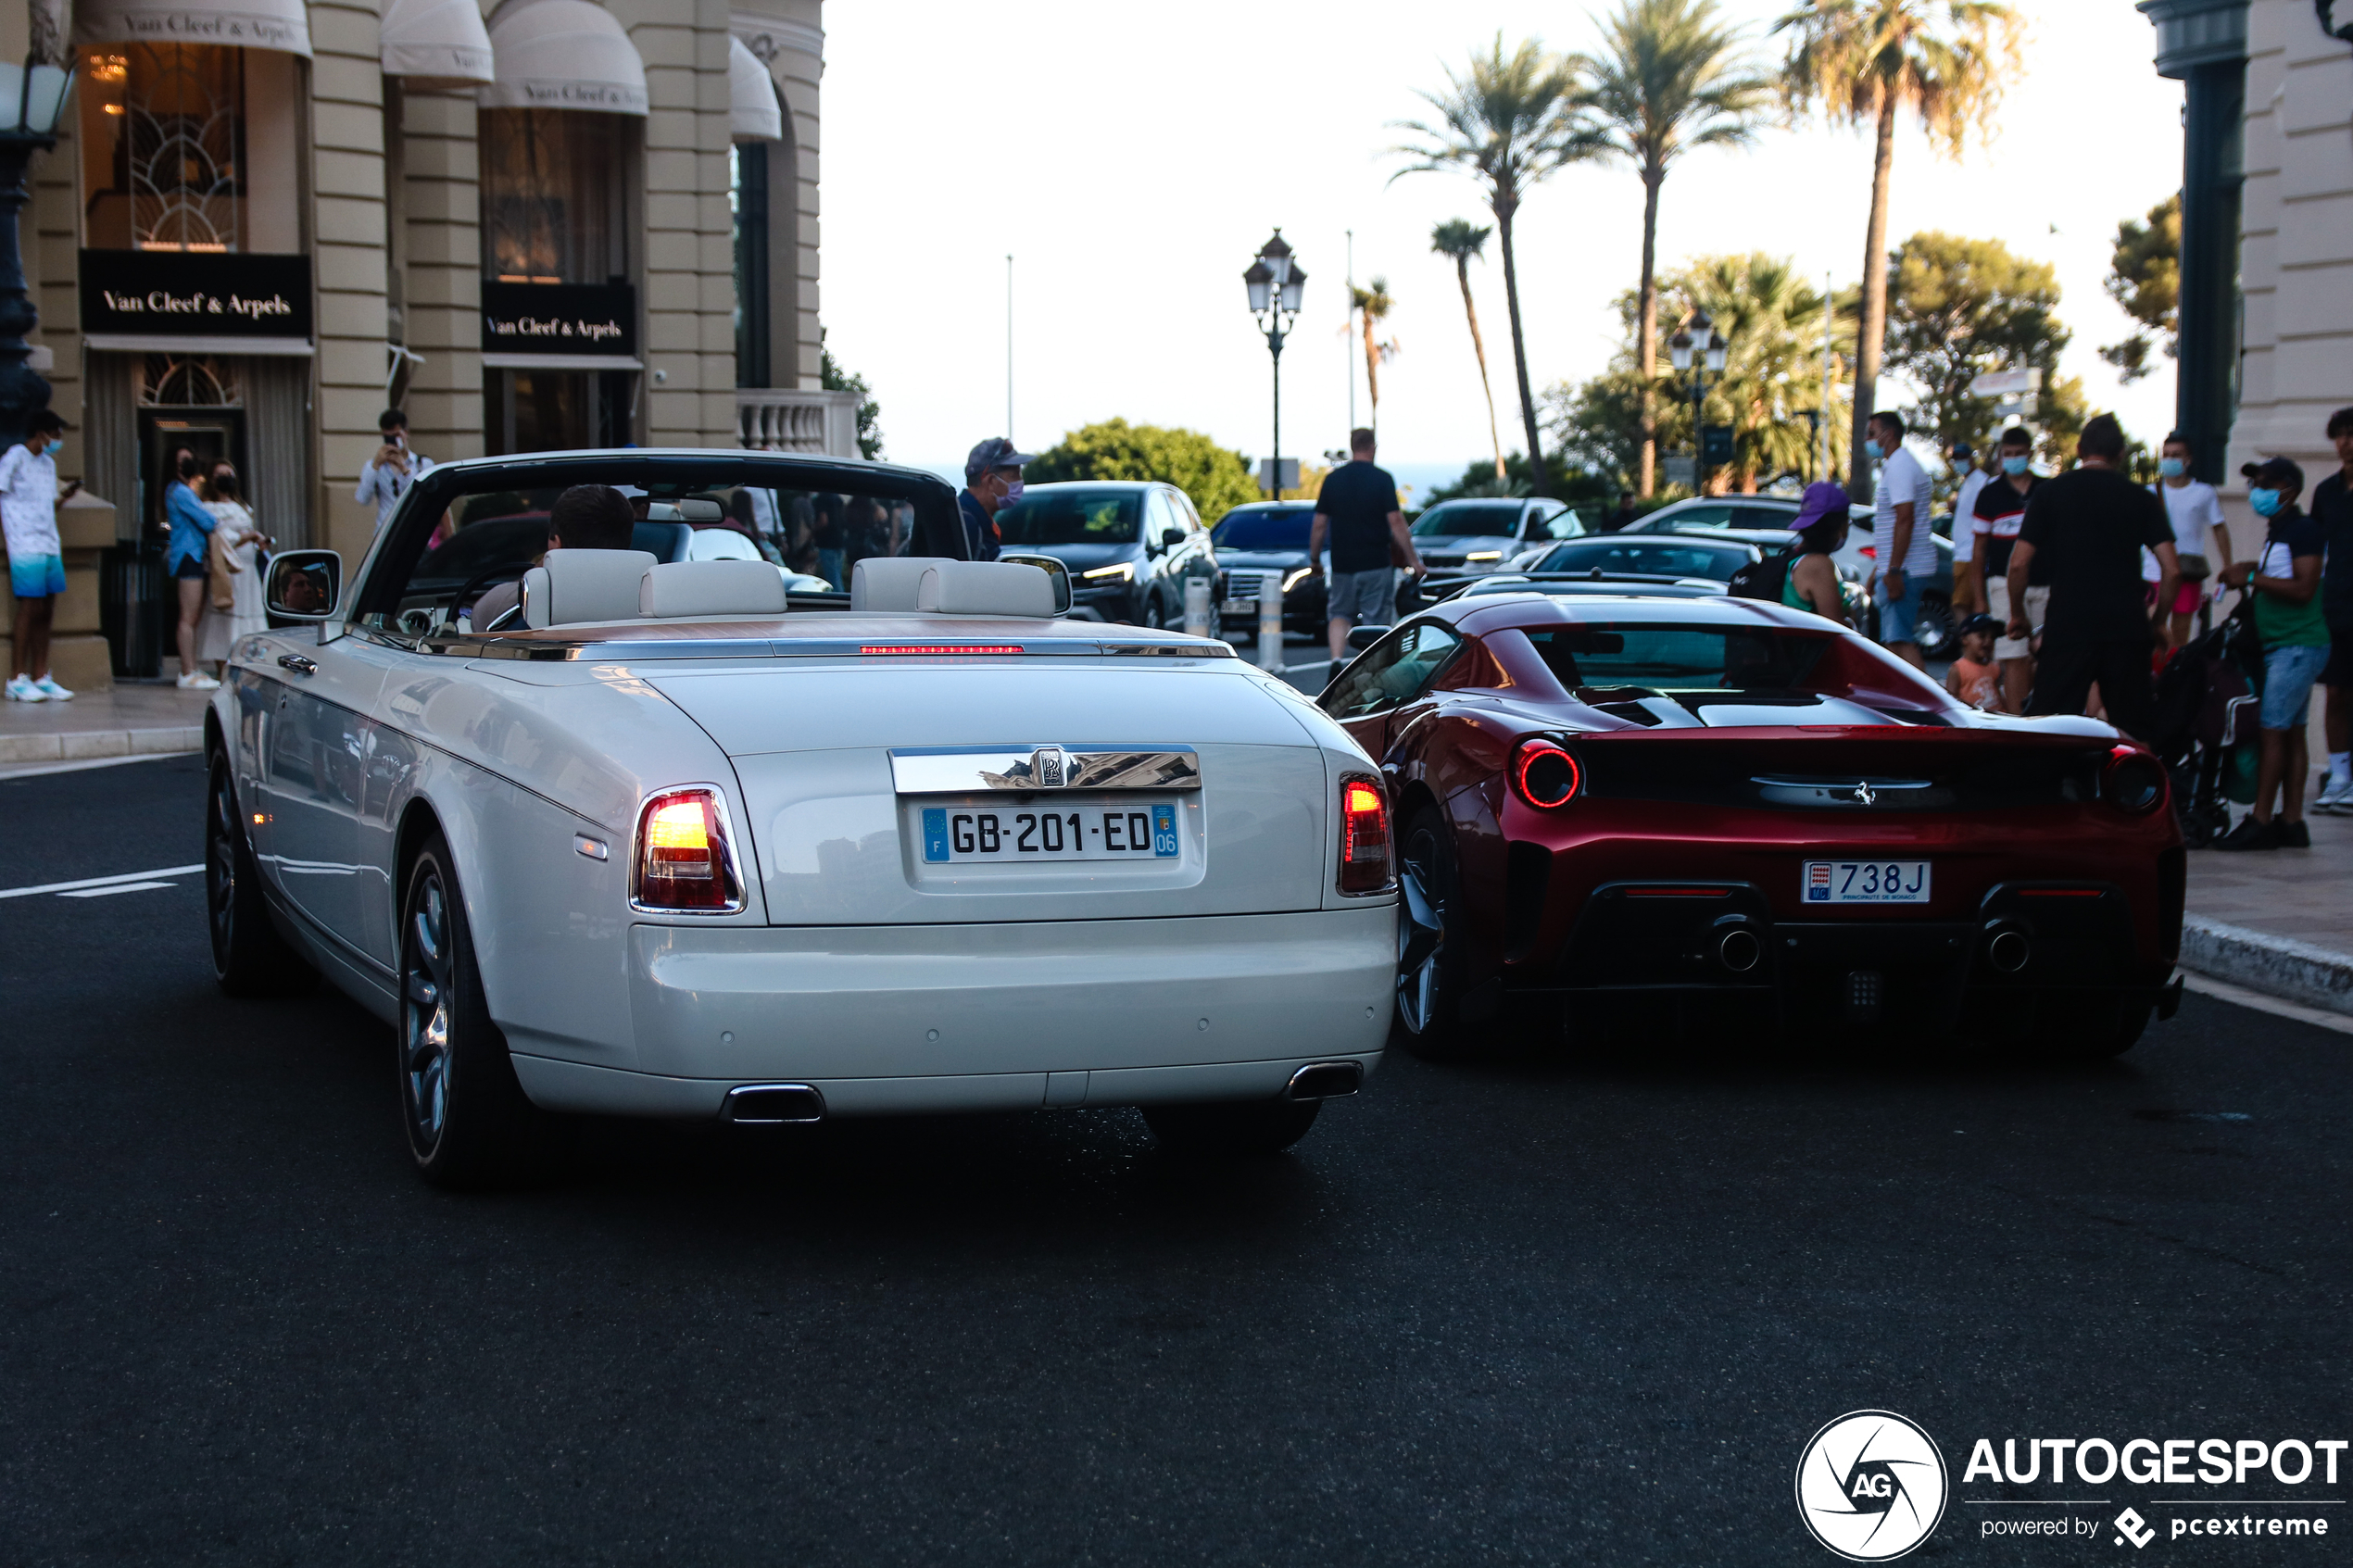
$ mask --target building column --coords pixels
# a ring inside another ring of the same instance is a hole
[[[308,543],[338,549],[354,567],[373,540],[374,512],[352,498],[359,472],[379,444],[376,419],[383,407],[388,361],[386,296],[387,272],[383,94],[378,12],[369,0],[311,0],[313,238],[318,299],[315,412],[318,435],[321,536]]]
[[[402,121],[407,257],[403,283],[409,346],[424,359],[411,370],[405,407],[415,448],[439,462],[481,456],[486,451],[482,356],[478,108],[471,94],[405,93]]]

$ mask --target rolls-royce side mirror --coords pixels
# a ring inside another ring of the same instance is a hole
[[[333,619],[339,608],[344,566],[338,552],[323,549],[283,551],[272,558],[265,588],[265,602],[268,614],[284,620],[317,622]]]
[[[1074,601],[1071,579],[1066,565],[1059,558],[1044,555],[1022,553],[1001,553],[998,558],[1000,561],[1033,566],[1046,572],[1053,583],[1055,615],[1060,616],[1068,613]]]

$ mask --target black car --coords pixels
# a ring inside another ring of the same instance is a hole
[[[1320,635],[1326,622],[1327,590],[1323,574],[1310,569],[1308,548],[1315,504],[1303,502],[1247,504],[1228,510],[1211,531],[1220,572],[1218,596],[1227,632],[1239,635],[1254,635],[1262,583],[1269,575],[1278,579],[1286,630]]]
[[[1021,499],[995,514],[1004,553],[1041,554],[1062,560],[1071,575],[1075,616],[1158,628],[1183,625],[1185,580],[1192,575],[1214,579],[1218,558],[1189,498],[1176,487],[1156,482],[1055,482],[1027,486]]]

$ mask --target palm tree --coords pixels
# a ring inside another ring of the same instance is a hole
[[[1393,307],[1394,302],[1387,288],[1385,278],[1375,277],[1368,287],[1352,287],[1352,315],[1361,325],[1371,407],[1370,428],[1378,429],[1378,366],[1397,355],[1399,345],[1394,341],[1376,340],[1376,331]]]
[[[1728,489],[1751,493],[1761,480],[1808,470],[1813,442],[1806,414],[1820,405],[1823,370],[1822,317],[1825,302],[1818,287],[1791,258],[1761,254],[1696,257],[1661,282],[1661,292],[1687,308],[1705,309],[1731,345],[1725,372],[1709,389],[1705,408],[1709,421],[1730,425],[1734,432],[1733,461],[1723,476]],[[1688,430],[1687,408],[1677,408],[1678,423]]]
[[[1419,94],[1439,112],[1436,123],[1396,122],[1419,139],[1390,149],[1413,161],[1390,178],[1415,171],[1462,171],[1481,182],[1498,230],[1519,397],[1536,494],[1550,494],[1522,329],[1512,233],[1515,218],[1529,191],[1567,159],[1587,155],[1561,113],[1570,87],[1567,72],[1531,40],[1506,56],[1499,31],[1488,55],[1473,56],[1464,76],[1449,70],[1447,91]]]
[[[1491,432],[1497,481],[1504,481],[1506,476],[1483,344],[1467,274],[1467,261],[1481,255],[1491,230],[1457,218],[1436,225],[1432,232],[1432,251],[1449,257],[1454,263],[1490,415]]]
[[[1915,112],[1935,148],[1957,158],[1969,132],[1989,134],[2007,77],[2019,68],[2021,18],[2003,0],[1806,0],[1777,21],[1773,30],[1792,35],[1780,92],[1793,112],[1816,106],[1830,122],[1875,125],[1876,144],[1856,365],[1850,487],[1859,496],[1870,488],[1863,435],[1873,404],[1885,332],[1889,258],[1886,250],[1887,207],[1896,117],[1906,107]]]
[[[1675,159],[1691,148],[1749,143],[1771,89],[1747,69],[1736,30],[1721,22],[1717,0],[1620,0],[1619,8],[1602,26],[1604,47],[1600,55],[1573,56],[1570,65],[1578,79],[1571,111],[1579,144],[1634,166],[1645,189],[1639,300],[1639,370],[1644,382],[1638,492],[1650,496],[1655,486],[1656,421],[1649,383],[1657,375],[1657,300],[1655,246],[1661,187]]]

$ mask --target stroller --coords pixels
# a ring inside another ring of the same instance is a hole
[[[2254,798],[2259,746],[2259,711],[2263,665],[2249,604],[2243,598],[2222,623],[2171,653],[2157,675],[2153,748],[2170,771],[2176,813],[2187,847],[2203,847],[2230,828],[2229,802],[2250,803]]]

